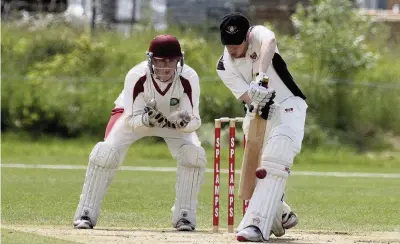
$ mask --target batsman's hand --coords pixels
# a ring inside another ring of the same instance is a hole
[[[163,112],[158,111],[156,107],[156,102],[153,98],[151,101],[147,103],[144,109],[145,112],[142,116],[142,121],[145,126],[150,127],[158,127],[163,128],[167,126],[167,118],[161,113]]]
[[[187,111],[178,111],[170,115],[167,120],[167,127],[171,129],[181,129],[186,127],[192,119],[190,115]]]
[[[275,90],[272,88],[267,88],[261,85],[261,83],[257,82],[250,82],[250,87],[247,92],[248,92],[248,95],[253,103],[255,103],[262,107],[263,107],[271,100],[275,97]]]
[[[277,106],[274,102],[272,98],[265,106],[260,109],[259,113],[260,117],[264,119],[265,120],[270,120],[275,114],[277,110]]]
[[[256,77],[254,82],[259,85],[266,87],[269,81],[269,78],[266,73],[258,73],[258,75]]]

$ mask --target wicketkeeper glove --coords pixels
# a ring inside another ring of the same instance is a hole
[[[142,117],[142,121],[145,126],[150,127],[158,127],[163,128],[167,126],[167,119],[161,112],[156,109],[156,102],[153,98],[149,103],[147,103],[144,109],[145,113],[143,113]]]
[[[179,111],[175,113],[168,117],[167,122],[167,127],[171,129],[181,129],[186,127],[191,120],[191,117],[187,111]]]

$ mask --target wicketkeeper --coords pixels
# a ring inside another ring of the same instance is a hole
[[[127,151],[131,144],[144,137],[151,136],[162,137],[166,142],[173,157],[177,160],[176,185],[176,196],[172,219],[172,226],[178,230],[192,231],[196,228],[197,199],[201,184],[203,180],[206,163],[206,156],[195,131],[200,127],[201,123],[199,112],[199,98],[200,94],[199,77],[193,69],[184,63],[184,56],[179,41],[172,35],[160,35],[151,41],[147,56],[147,60],[133,67],[126,75],[123,93],[119,97],[107,128],[105,140],[96,144],[90,154],[84,185],[74,219],[74,227],[81,229],[91,229],[96,225],[101,206],[101,202],[118,168],[124,160]]]
[[[223,17],[220,27],[221,41],[225,47],[224,52],[217,65],[217,73],[224,83],[231,91],[236,98],[244,102],[247,110],[243,125],[243,129],[247,137],[250,121],[255,115],[254,105],[258,106],[262,118],[268,120],[261,159],[261,166],[266,168],[267,175],[264,179],[258,180],[248,208],[238,228],[237,241],[248,241],[261,242],[269,240],[271,232],[278,237],[284,235],[285,229],[289,229],[296,225],[298,221],[297,217],[284,200],[284,194],[287,178],[295,156],[300,152],[304,133],[304,128],[307,106],[305,101],[306,97],[298,87],[289,72],[286,64],[279,53],[274,33],[262,25],[250,26],[248,19],[240,13],[232,13]],[[260,85],[262,80],[269,80],[267,88]]]

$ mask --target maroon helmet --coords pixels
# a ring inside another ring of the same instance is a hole
[[[178,60],[178,65],[175,69],[175,76],[180,74],[182,70],[184,63],[184,55],[181,49],[180,44],[176,37],[167,34],[163,34],[156,37],[151,41],[148,52],[146,53],[149,67],[151,74],[156,78],[163,80],[161,76],[155,74],[155,70],[166,70],[166,68],[158,68],[153,65],[153,59],[173,59]]]
[[[154,38],[151,42],[149,48],[149,53],[152,53],[152,56],[158,58],[171,58],[177,59],[182,57],[183,55],[182,53],[180,44],[176,37],[172,36],[173,35],[163,34],[165,35],[160,35]]]

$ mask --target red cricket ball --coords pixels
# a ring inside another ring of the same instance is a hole
[[[264,168],[258,168],[256,171],[256,177],[259,179],[264,179],[266,177],[267,173],[266,169]]]

